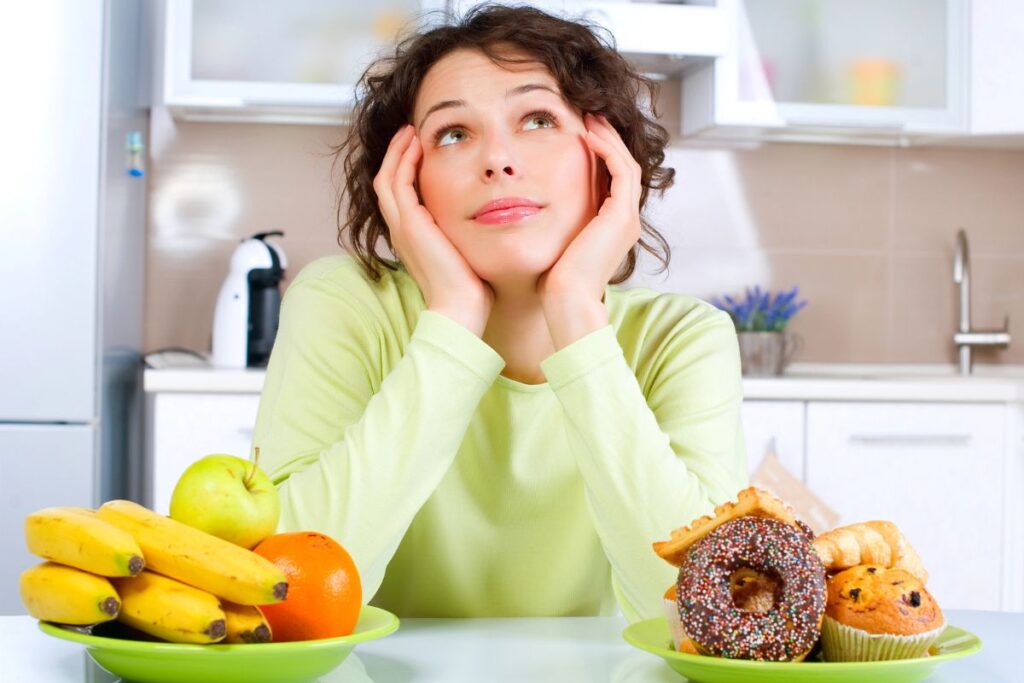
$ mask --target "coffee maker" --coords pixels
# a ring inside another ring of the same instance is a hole
[[[231,257],[228,275],[221,288],[217,299],[213,324],[211,364],[218,367],[239,368],[265,366],[269,358],[278,327],[281,298],[279,284],[284,275],[286,264],[284,253],[277,244],[266,240],[270,237],[283,237],[283,231],[260,232],[242,240]]]

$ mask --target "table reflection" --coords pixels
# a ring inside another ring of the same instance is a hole
[[[367,671],[366,666],[357,654],[352,653],[335,669],[329,673],[317,679],[318,683],[381,683],[394,680],[409,680],[409,671],[405,671],[403,676],[389,676],[382,678],[373,678]],[[83,653],[84,661],[84,683],[132,683],[107,671],[98,665],[87,653]],[[393,671],[397,673],[400,669],[406,669],[401,663],[381,657],[369,656],[375,668],[379,668],[385,671]]]

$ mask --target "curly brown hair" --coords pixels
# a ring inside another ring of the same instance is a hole
[[[658,84],[641,75],[614,49],[614,40],[601,28],[588,22],[564,20],[532,7],[483,5],[473,7],[458,20],[406,38],[398,43],[393,53],[372,63],[360,78],[348,134],[333,151],[336,165],[343,155],[344,187],[337,202],[338,244],[345,248],[344,233],[349,232],[351,247],[370,279],[379,280],[382,266],[395,271],[399,262],[381,257],[376,248],[381,237],[397,259],[387,226],[380,212],[373,181],[382,164],[390,140],[400,127],[412,122],[416,94],[430,67],[455,49],[479,49],[495,63],[538,63],[546,66],[559,85],[566,100],[581,111],[604,115],[613,125],[643,171],[640,202],[642,237],[627,255],[611,283],[620,284],[634,272],[640,247],[660,261],[661,271],[667,268],[671,250],[665,239],[642,215],[651,189],[661,194],[673,184],[675,170],[661,166],[670,134],[655,121]],[[641,106],[641,96],[646,96],[651,116]],[[526,57],[512,57],[509,47]]]

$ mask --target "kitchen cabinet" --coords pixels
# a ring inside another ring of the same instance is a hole
[[[205,455],[216,453],[224,453],[249,459],[252,436],[260,397],[258,393],[161,392],[147,395],[147,461],[149,468],[149,489],[145,504],[161,514],[168,514],[171,494],[178,479],[188,466]]]
[[[1009,568],[1004,577],[1003,583],[1005,591],[1003,602],[1007,609],[1024,612],[1024,404],[1010,404],[1007,411],[1008,419],[1006,465],[1004,469],[1006,486],[1004,513],[1005,527],[1003,531],[1003,542],[1005,555],[1004,566]]]
[[[989,136],[1016,136],[1015,147],[1024,144],[1024,87],[1021,80],[1021,66],[1024,61],[1024,4],[1018,0],[975,0],[970,7],[970,132],[973,139],[981,143]],[[1002,145],[1007,141],[996,141]]]
[[[667,2],[632,0],[532,0],[528,4],[552,14],[573,20],[582,19],[603,29],[614,41],[617,51],[626,56],[640,71],[654,73],[657,78],[677,76],[696,64],[705,63],[724,54],[731,32],[727,13],[713,2],[699,0]],[[480,4],[480,0],[453,0],[448,4],[454,14],[459,15],[472,6]],[[491,4],[522,5],[521,0],[499,0]]]
[[[188,120],[239,121],[320,124],[343,124],[354,99],[354,87],[363,70],[382,49],[392,46],[401,31],[416,24],[426,27],[442,22],[448,10],[458,15],[476,2],[436,0],[390,0],[370,3],[344,0],[271,0],[254,5],[247,0],[165,0],[164,27],[157,71],[159,99],[155,104],[166,106],[173,116]],[[539,0],[531,4],[551,12],[584,17],[609,31],[618,46],[641,70],[670,75],[722,55],[730,32],[725,13],[711,3],[607,2],[579,0]]]
[[[803,480],[805,444],[804,436],[805,424],[804,419],[805,403],[801,401],[755,401],[745,400],[740,408],[747,454],[748,471],[751,475],[756,471],[762,460],[768,452],[774,452],[785,469],[797,479]]]
[[[839,525],[884,518],[898,524],[921,555],[931,575],[929,585],[944,608],[1024,610],[1024,405],[1020,379],[974,377],[965,379],[954,376],[890,381],[875,379],[744,379],[745,400],[740,408],[750,469],[753,473],[772,444],[783,466],[840,516]],[[188,464],[209,453],[222,452],[248,457],[264,374],[258,370],[150,369],[146,370],[150,505],[166,514],[174,484]]]
[[[342,122],[354,96],[354,88],[360,74],[379,51],[393,44],[396,38],[421,13],[445,9],[445,0],[387,0],[383,2],[360,2],[353,0],[275,0],[254,4],[246,0],[165,0],[163,41],[158,72],[160,101],[175,116],[191,120],[215,120],[336,124]]]
[[[150,488],[148,502],[158,511],[166,514],[174,484],[188,465],[203,456],[212,453],[226,453],[244,457],[251,456],[251,441],[259,400],[259,393],[162,392],[147,393],[148,455]],[[802,480],[804,465],[804,401],[745,401],[741,407],[749,470],[752,474],[768,452],[774,450],[782,465],[795,477]]]
[[[861,0],[855,3],[838,0],[718,0],[717,6],[726,13],[732,33],[724,56],[685,72],[682,84],[682,135],[695,139],[786,140],[872,144],[900,144],[968,133],[968,78],[970,17],[968,0]]]
[[[1007,406],[1002,404],[809,402],[807,407],[806,484],[841,516],[841,525],[880,518],[897,523],[918,552],[930,574],[928,588],[945,609],[1009,609],[1011,598],[1003,577],[1022,577],[1021,567],[1011,565],[1005,535],[1004,508],[1009,491],[1005,471]]]
[[[798,141],[893,145],[955,141],[959,144],[1024,143],[1024,121],[1017,115],[1024,105],[1017,66],[1024,60],[1024,5],[1014,0],[904,0],[898,4],[880,0],[694,0],[690,2],[619,2],[607,0],[537,0],[531,4],[551,12],[585,18],[609,31],[619,49],[642,71],[682,80],[682,135],[691,141]],[[345,122],[358,77],[367,63],[419,17],[421,27],[440,23],[447,11],[458,13],[475,3],[471,0],[389,0],[384,3],[360,3],[353,0],[273,0],[254,6],[244,0],[164,0],[160,41],[156,47],[156,105],[165,105],[173,116],[188,120],[248,121],[334,125]]]

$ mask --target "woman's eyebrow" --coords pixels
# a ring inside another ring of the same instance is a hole
[[[540,83],[529,83],[510,89],[506,94],[506,99],[533,91],[538,90],[545,90],[553,94],[562,99],[562,95],[558,91],[551,87]],[[465,100],[457,99],[452,100],[445,100],[432,105],[423,116],[417,128],[418,130],[422,128],[427,118],[433,113],[439,110],[466,106]]]
[[[437,103],[430,107],[425,114],[417,127],[417,130],[421,130],[427,118],[433,113],[439,110],[450,108],[465,107],[466,103],[464,100],[458,99],[456,100],[445,100]]]
[[[528,83],[509,90],[506,94],[506,99],[516,95],[522,94],[536,90],[547,90],[561,99],[562,97],[561,93],[549,86],[537,83]]]

